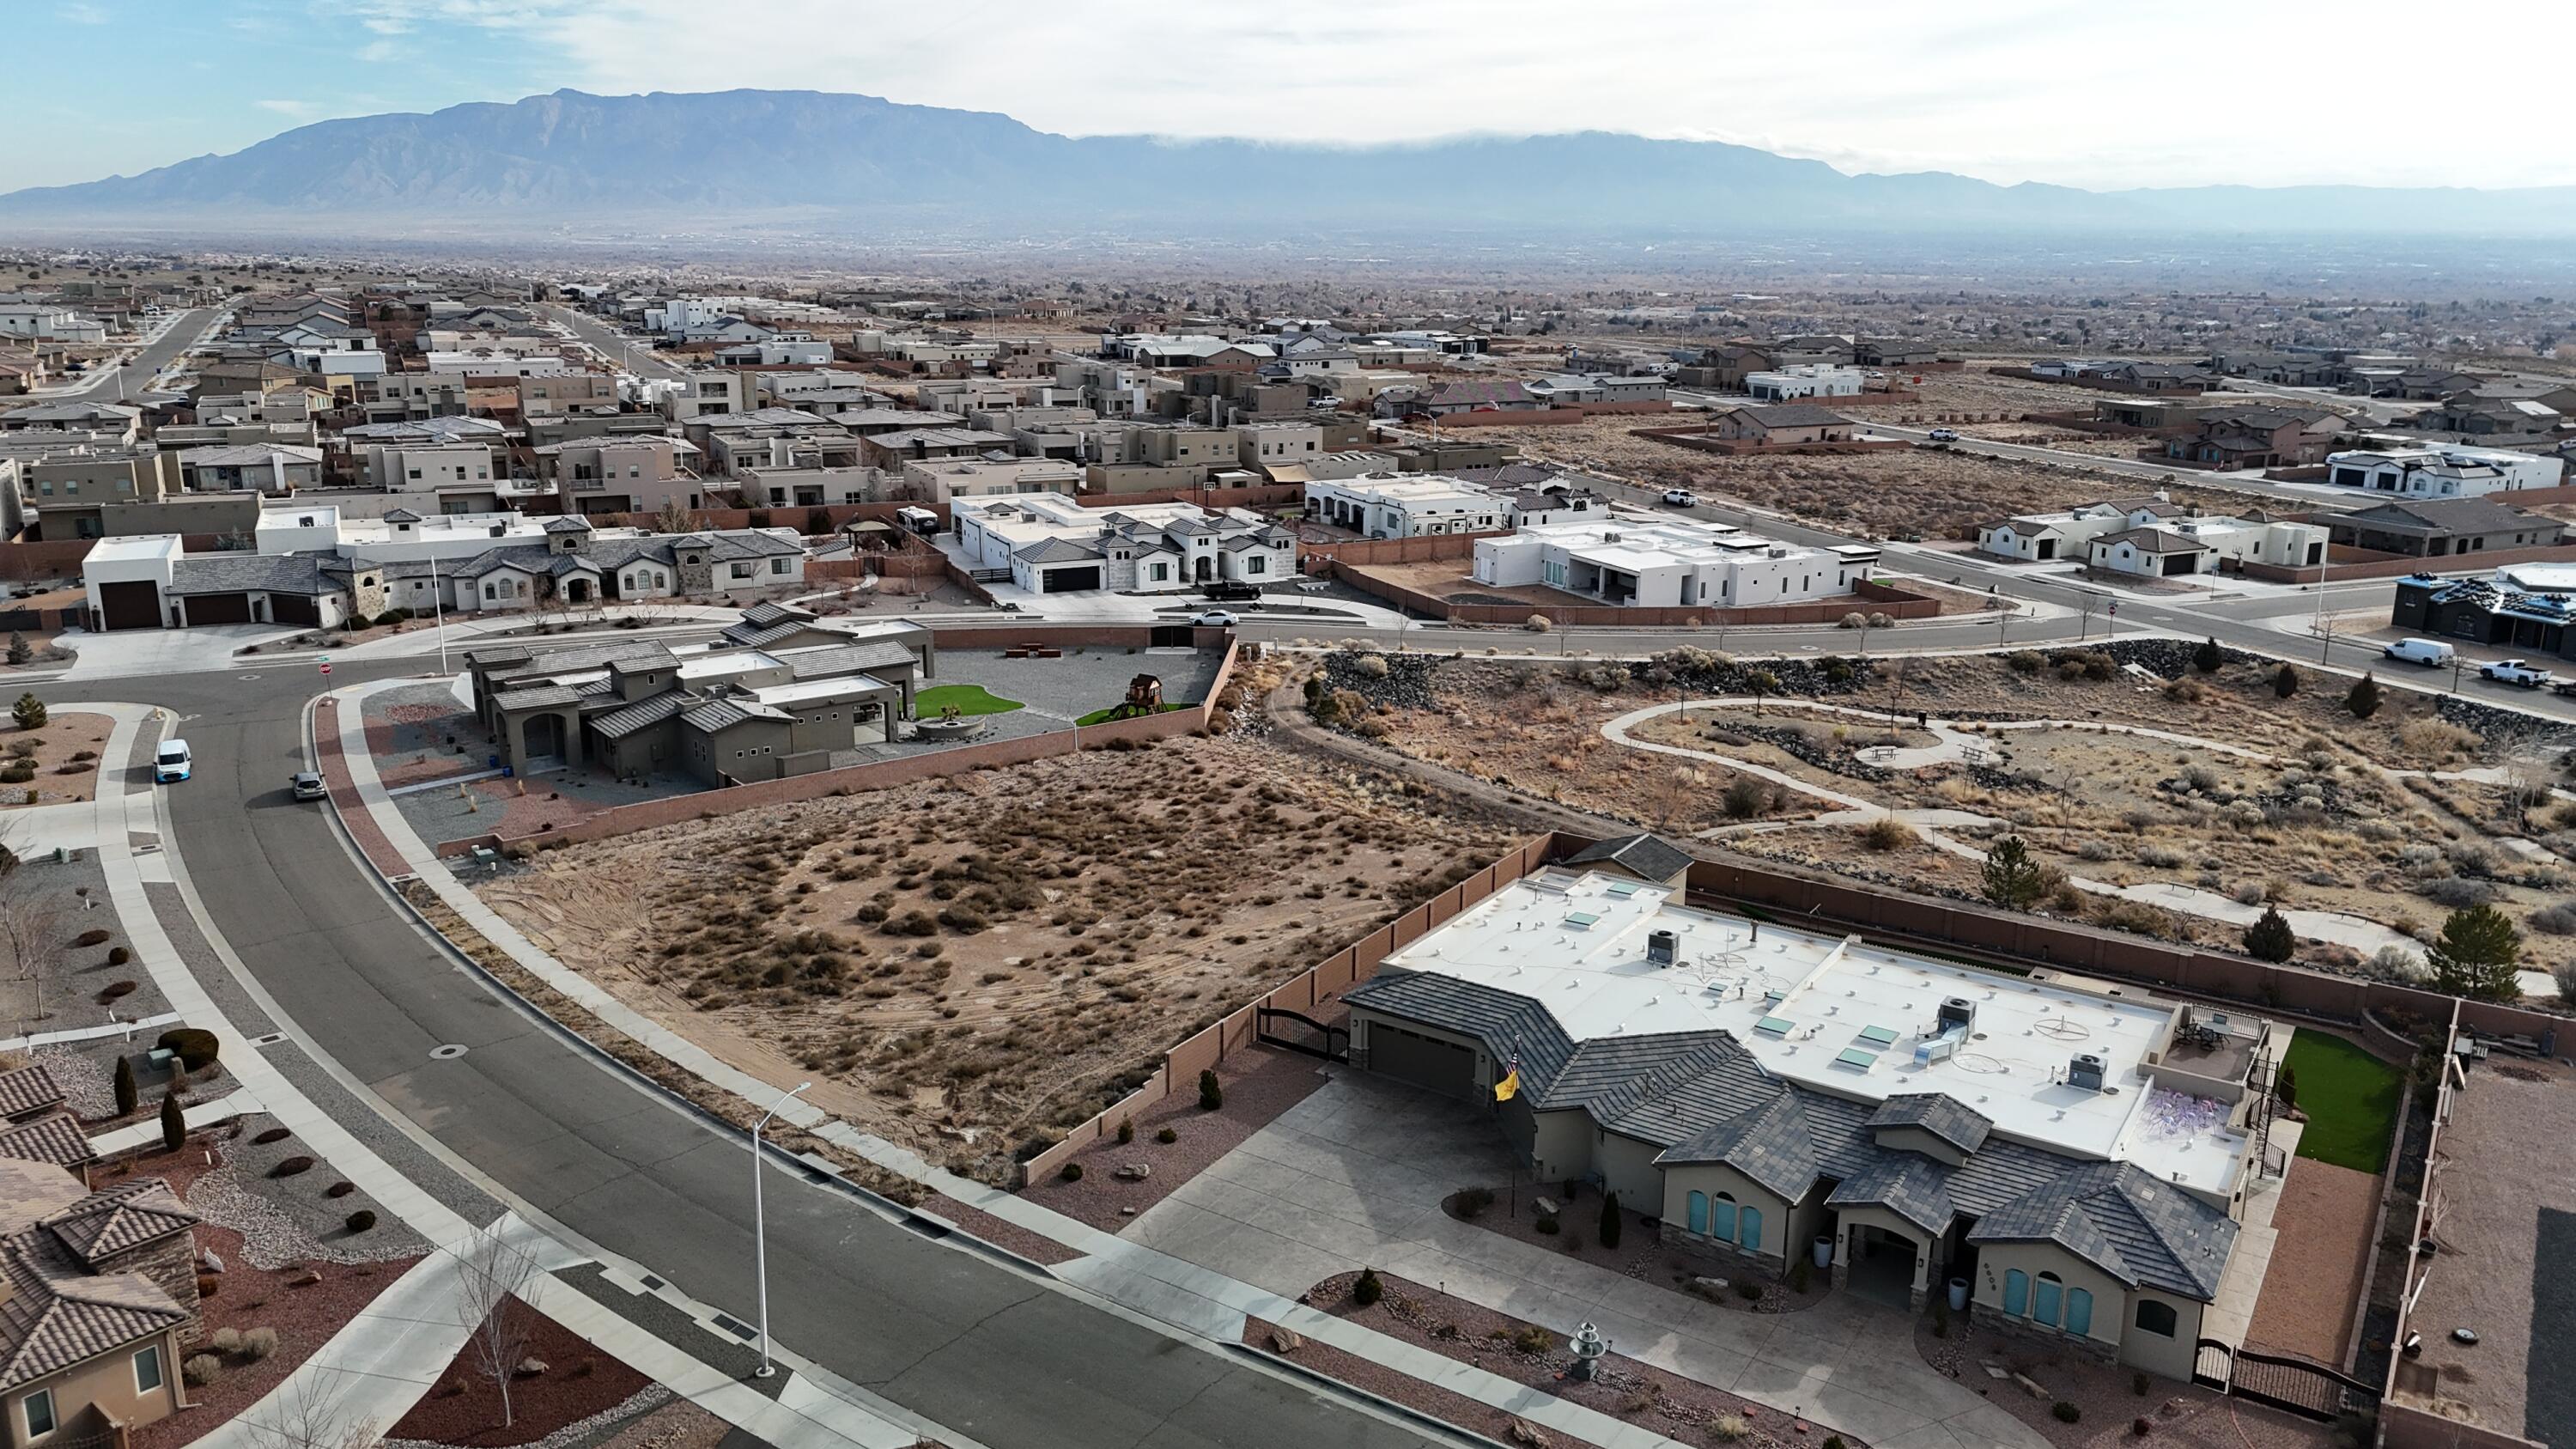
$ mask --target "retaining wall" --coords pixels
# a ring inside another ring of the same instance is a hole
[[[2379,1411],[2378,1425],[2383,1449],[2548,1449],[2543,1444],[2502,1432],[2453,1420],[2401,1402],[2384,1400]]]
[[[1914,445],[1907,441],[1849,439],[1833,441],[1776,443],[1720,438],[1701,430],[1680,428],[1668,429],[1638,429],[1638,435],[1676,446],[1721,456],[1796,455],[1839,455],[1911,449]]]
[[[2332,562],[2324,567],[2295,567],[2247,562],[2241,568],[2246,577],[2274,582],[2315,583],[2330,568],[2329,581],[2403,577],[2419,572],[2480,572],[2520,563],[2576,563],[2576,545],[2564,544],[2557,546],[2483,550],[2461,555],[2447,555],[2428,558],[2390,554],[2338,545]],[[2367,561],[2346,563],[2346,556],[2367,555]]]

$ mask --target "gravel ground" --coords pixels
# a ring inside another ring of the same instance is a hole
[[[139,959],[114,968],[105,964],[111,949],[131,944],[108,898],[95,852],[85,850],[75,859],[58,865],[48,855],[25,861],[11,883],[12,894],[56,912],[55,924],[65,945],[59,965],[39,981],[0,980],[0,1036],[74,1030],[166,1011],[168,1007]],[[91,928],[110,931],[109,940],[93,946],[70,946],[68,941]],[[120,998],[102,1002],[99,995],[112,981],[133,980],[136,989]]]
[[[618,1422],[604,1431],[595,1429],[562,1445],[549,1445],[546,1449],[714,1449],[736,1432],[731,1425],[687,1400],[675,1400],[646,1413]]]
[[[510,1386],[512,1424],[502,1429],[496,1387],[478,1370],[472,1345],[462,1348],[431,1390],[389,1431],[388,1441],[491,1449],[532,1445],[555,1449],[584,1442],[605,1428],[667,1404],[671,1393],[554,1321],[524,1308],[530,1330],[524,1355],[546,1365],[545,1373],[514,1378]]]
[[[918,1205],[921,1211],[947,1220],[984,1241],[1038,1263],[1051,1266],[1077,1259],[1085,1255],[1055,1240],[943,1195],[933,1194]]]
[[[1225,1105],[1214,1114],[1200,1110],[1195,1083],[1182,1083],[1180,1091],[1135,1117],[1134,1141],[1124,1144],[1106,1136],[1070,1159],[1084,1168],[1079,1182],[1052,1175],[1020,1190],[1030,1199],[1100,1229],[1116,1232],[1328,1081],[1326,1063],[1300,1053],[1257,1047],[1229,1058],[1217,1068]],[[1132,1163],[1145,1165],[1151,1174],[1142,1181],[1122,1181],[1113,1176],[1116,1167]],[[1156,1141],[1158,1132],[1168,1126],[1178,1139],[1168,1144]]]
[[[1284,1354],[1273,1337],[1277,1327],[1261,1318],[1248,1317],[1242,1341],[1259,1349],[1289,1357],[1306,1368],[1469,1431],[1503,1443],[1523,1442],[1512,1438],[1514,1416],[1463,1395],[1444,1390],[1379,1363],[1326,1344],[1303,1340]]]
[[[1597,1242],[1601,1201],[1596,1193],[1570,1200],[1560,1184],[1524,1182],[1514,1188],[1489,1183],[1496,1195],[1491,1208],[1464,1221],[1533,1246],[1555,1250],[1572,1259],[1688,1293],[1695,1277],[1728,1278],[1728,1290],[1699,1296],[1728,1309],[1769,1314],[1797,1312],[1823,1302],[1830,1292],[1830,1275],[1811,1275],[1803,1293],[1761,1271],[1751,1271],[1723,1259],[1703,1257],[1666,1247],[1645,1216],[1622,1207],[1621,1247],[1606,1250]],[[1560,1203],[1559,1232],[1551,1236],[1537,1231],[1534,1201],[1542,1195]],[[1744,1298],[1734,1288],[1745,1282],[1760,1284],[1760,1298]]]
[[[2346,1341],[2374,1247],[2371,1237],[2382,1181],[2374,1175],[2304,1157],[2293,1160],[2275,1208],[2275,1220],[2281,1227],[2247,1337],[2247,1345],[2298,1354],[2333,1366],[2345,1362]]]
[[[231,975],[189,912],[179,887],[173,883],[146,883],[145,890],[156,915],[183,964],[225,1016],[244,1036],[261,1036],[277,1030],[276,1025]]]
[[[1970,1315],[1952,1316],[1946,1337],[1933,1337],[1928,1316],[1918,1321],[1914,1341],[1926,1364],[1972,1387],[2062,1449],[2099,1449],[2135,1439],[2134,1422],[2142,1417],[2150,1422],[2149,1437],[2160,1444],[2188,1446],[2192,1449],[2326,1449],[2334,1443],[2331,1426],[2236,1401],[2198,1386],[2150,1375],[2143,1396],[2136,1391],[2137,1370],[2096,1360],[2045,1341],[1991,1331]],[[2050,1392],[2050,1399],[2034,1398],[2010,1379],[1991,1379],[1982,1366],[1991,1363],[2011,1373],[2025,1374]],[[2060,1400],[2077,1405],[2081,1418],[2071,1424],[2054,1417],[2053,1404]]]
[[[1742,1419],[1746,1432],[1730,1441],[1746,1449],[1778,1449],[1821,1442],[1814,1425],[1771,1408],[1616,1354],[1604,1355],[1590,1384],[1561,1378],[1571,1358],[1560,1334],[1537,1329],[1546,1347],[1527,1353],[1508,1340],[1534,1325],[1391,1275],[1379,1275],[1386,1294],[1378,1304],[1362,1308],[1349,1297],[1356,1274],[1341,1274],[1318,1283],[1304,1299],[1322,1311],[1646,1429],[1687,1442],[1719,1441],[1714,1425],[1722,1416]],[[1848,1449],[1867,1449],[1864,1441],[1844,1434]]]
[[[310,1157],[310,1149],[294,1136],[266,1144],[255,1139],[277,1125],[274,1118],[262,1112],[236,1120],[223,1150],[227,1165],[201,1178],[193,1203],[204,1217],[239,1231],[254,1265],[268,1267],[315,1257],[336,1262],[368,1262],[417,1257],[431,1246],[361,1190],[330,1198],[325,1191],[342,1180],[327,1161],[285,1178],[270,1175],[274,1168],[293,1157]],[[361,1210],[375,1212],[378,1224],[362,1234],[348,1230],[345,1219]]]

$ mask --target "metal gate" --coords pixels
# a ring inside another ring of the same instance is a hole
[[[2309,1418],[2330,1422],[2346,1412],[2375,1413],[2381,1393],[2377,1387],[2323,1364],[2302,1357],[2235,1348],[2217,1340],[2201,1339],[2197,1345],[2193,1377],[2196,1383]]]
[[[1309,1054],[1331,1061],[1347,1062],[1349,1033],[1345,1028],[1326,1024],[1291,1010],[1264,1006],[1256,1008],[1256,1037],[1263,1043]],[[1274,1031],[1273,1022],[1282,1018],[1307,1029],[1311,1035],[1303,1037],[1281,1036]]]

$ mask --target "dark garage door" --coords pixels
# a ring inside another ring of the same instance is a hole
[[[1472,1073],[1474,1055],[1468,1048],[1372,1020],[1368,1029],[1369,1068],[1384,1075],[1452,1097],[1471,1097],[1475,1089]]]
[[[163,626],[163,621],[158,585],[150,580],[104,583],[99,586],[104,629],[155,628]]]
[[[1101,570],[1095,566],[1050,569],[1042,572],[1043,592],[1050,593],[1096,590],[1101,587]]]
[[[271,614],[275,623],[318,626],[320,622],[317,600],[308,596],[272,593],[269,597]]]
[[[183,601],[186,622],[191,626],[227,623],[249,623],[252,619],[248,593],[188,595]]]

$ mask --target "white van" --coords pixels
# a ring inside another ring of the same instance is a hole
[[[193,756],[185,739],[171,739],[160,744],[156,751],[153,772],[154,782],[158,784],[178,783],[190,779],[192,774]]]
[[[2428,667],[2446,666],[2453,662],[2456,652],[2453,646],[2442,641],[2411,637],[2401,639],[2385,647],[2383,654],[2390,660],[2417,664]]]

